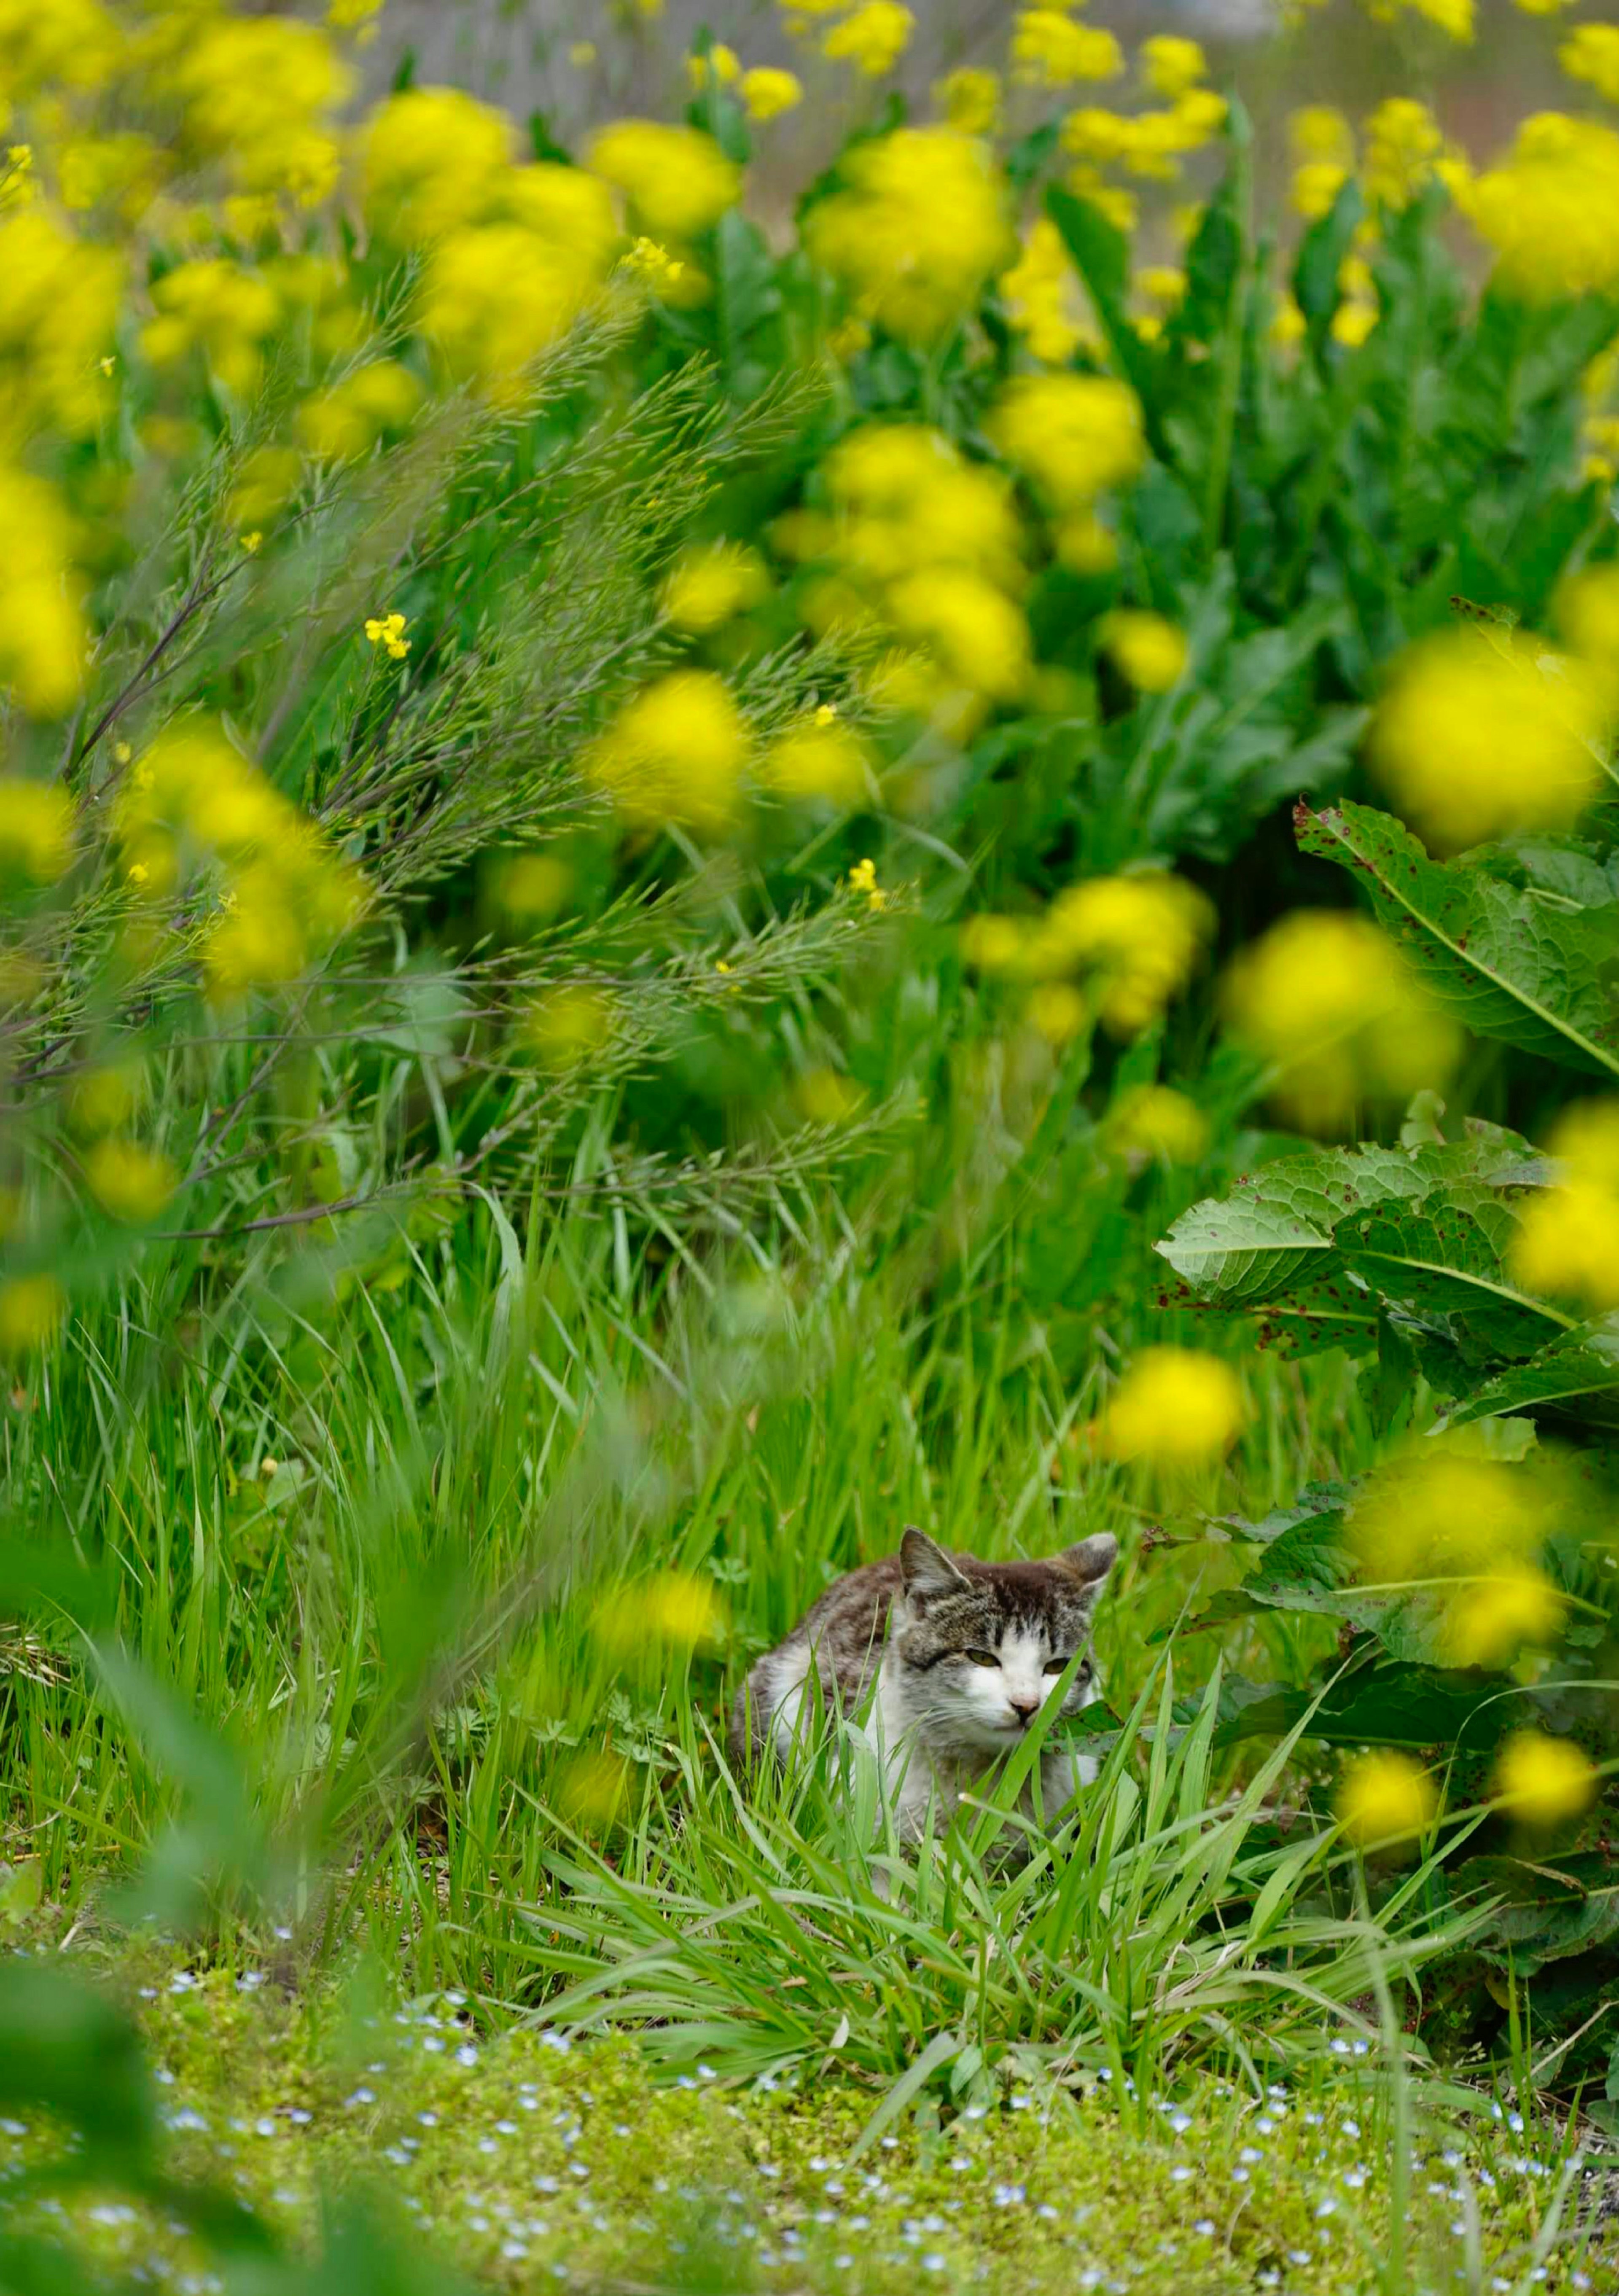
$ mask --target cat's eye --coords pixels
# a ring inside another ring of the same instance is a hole
[[[1061,1674],[1068,1664],[1070,1655],[1054,1654],[1045,1662],[1044,1674],[1053,1677]],[[1089,1678],[1092,1662],[1087,1658],[1081,1664],[1075,1675],[1076,1685],[1084,1683]]]
[[[981,1667],[999,1667],[1001,1662],[998,1654],[984,1648],[974,1647],[966,1649],[962,1654],[968,1661]]]

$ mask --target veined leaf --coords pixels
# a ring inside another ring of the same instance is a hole
[[[1476,1181],[1432,1192],[1418,1204],[1386,1205],[1341,1223],[1335,1236],[1346,1265],[1375,1291],[1419,1319],[1443,1318],[1464,1347],[1481,1357],[1530,1356],[1574,1320],[1562,1311],[1523,1291],[1508,1271],[1507,1252],[1517,1224],[1509,1205]]]
[[[1573,1418],[1600,1428],[1619,1428],[1619,1316],[1608,1316],[1556,1339],[1530,1360],[1509,1367],[1466,1399],[1447,1419],[1448,1425],[1460,1425],[1496,1416],[1526,1413]]]
[[[1373,808],[1348,803],[1317,813],[1302,805],[1294,814],[1300,849],[1355,871],[1367,887],[1378,916],[1444,1005],[1470,1029],[1590,1073],[1619,1077],[1619,1017],[1611,984],[1619,964],[1619,905],[1591,910],[1546,900],[1497,878],[1466,858],[1436,864],[1401,824]]]

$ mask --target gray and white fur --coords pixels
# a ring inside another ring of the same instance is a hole
[[[784,1761],[830,1698],[851,1721],[870,1702],[860,1733],[880,1765],[884,1793],[900,1832],[914,1838],[945,1816],[961,1794],[975,1792],[1049,1703],[1075,1651],[1085,1652],[1056,1712],[1072,1716],[1099,1695],[1089,1646],[1094,1603],[1118,1551],[1115,1539],[1105,1534],[1091,1537],[1047,1560],[995,1563],[947,1552],[915,1527],[906,1529],[899,1554],[858,1568],[833,1584],[784,1642],[756,1662],[737,1696],[732,1717],[731,1749],[739,1770],[772,1754]],[[1097,1772],[1089,1758],[1053,1750],[1041,1754],[1040,1806],[1048,1824]]]

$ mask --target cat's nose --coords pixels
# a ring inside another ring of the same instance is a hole
[[[1008,1695],[1008,1702],[1020,1721],[1025,1725],[1039,1712],[1042,1702],[1040,1694],[1020,1696]]]

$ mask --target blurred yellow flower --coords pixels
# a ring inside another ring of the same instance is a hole
[[[962,66],[934,83],[932,91],[934,104],[949,127],[966,135],[979,135],[991,134],[999,122],[1001,92],[999,78],[992,70]]]
[[[1037,974],[1082,973],[1105,1026],[1115,1035],[1132,1035],[1150,1024],[1188,981],[1213,931],[1213,912],[1205,896],[1184,879],[1163,871],[1089,879],[1066,889],[1054,899],[1029,947],[1027,963]]]
[[[850,148],[842,164],[842,186],[813,205],[805,219],[803,236],[807,254],[843,284],[860,316],[870,317],[906,340],[929,341],[959,321],[973,308],[986,283],[1004,266],[1013,247],[1005,184],[985,145],[946,127],[903,128]]]
[[[1125,1152],[1160,1157],[1171,1163],[1192,1163],[1200,1158],[1208,1145],[1209,1122],[1203,1111],[1186,1095],[1167,1086],[1153,1084],[1133,1087],[1107,1113],[1105,1130],[1111,1144]]]
[[[695,128],[629,118],[601,129],[588,147],[585,164],[595,174],[623,193],[637,224],[660,241],[687,242],[710,229],[741,194],[741,172],[711,138]]]
[[[1043,216],[1031,224],[1017,261],[1001,275],[998,284],[1009,322],[1021,335],[1032,357],[1048,365],[1064,365],[1094,332],[1081,283],[1056,224]]]
[[[1348,1537],[1364,1578],[1380,1588],[1421,1587],[1435,1579],[1463,1581],[1504,1570],[1533,1570],[1540,1547],[1556,1525],[1557,1486],[1541,1469],[1424,1447],[1381,1471],[1356,1498],[1348,1520]]]
[[[109,1216],[127,1225],[145,1226],[159,1217],[168,1202],[177,1184],[177,1175],[168,1157],[129,1139],[109,1138],[99,1141],[85,1156],[85,1173],[91,1192]]]
[[[872,793],[873,783],[866,747],[858,735],[836,721],[823,723],[812,718],[787,730],[767,750],[760,767],[760,779],[781,797],[796,801],[820,800],[846,809],[859,807]]]
[[[1541,1295],[1578,1300],[1592,1313],[1602,1314],[1619,1307],[1619,1195],[1611,1185],[1575,1175],[1564,1183],[1527,1196],[1517,1203],[1518,1223],[1508,1256],[1511,1271],[1526,1290]]]
[[[1411,1757],[1391,1750],[1363,1754],[1345,1766],[1336,1797],[1336,1813],[1348,1839],[1362,1850],[1408,1840],[1425,1832],[1439,1812],[1439,1795],[1433,1779]]]
[[[700,92],[712,83],[727,87],[738,80],[742,70],[740,62],[734,50],[722,43],[712,43],[707,55],[694,53],[686,58],[686,71],[689,83],[694,92]]]
[[[0,1357],[13,1358],[44,1349],[55,1335],[66,1316],[67,1301],[62,1287],[53,1275],[42,1275],[12,1277],[0,1283]]]
[[[645,827],[677,825],[711,834],[723,829],[735,816],[748,743],[747,729],[722,679],[711,672],[686,668],[667,674],[629,701],[586,753],[583,768],[587,780],[607,793],[626,821]]]
[[[36,887],[54,883],[67,870],[73,854],[74,806],[67,791],[58,785],[0,773],[0,886],[8,878],[20,879]]]
[[[242,461],[227,504],[229,523],[237,528],[258,529],[272,521],[295,496],[302,475],[302,458],[295,449],[271,446],[251,450]]]
[[[686,550],[677,561],[665,579],[661,595],[664,615],[676,628],[691,635],[708,635],[758,603],[768,588],[766,570],[757,553],[744,545],[723,541]]]
[[[1443,1639],[1447,1661],[1457,1666],[1500,1669],[1515,1660],[1525,1645],[1544,1648],[1559,1639],[1566,1615],[1565,1600],[1543,1572],[1528,1565],[1501,1570],[1459,1586],[1443,1617]]]
[[[1137,57],[1144,83],[1154,94],[1171,102],[1188,93],[1207,76],[1207,61],[1200,45],[1192,39],[1171,35],[1156,35],[1143,40]]]
[[[608,1647],[623,1652],[641,1652],[650,1642],[664,1649],[692,1650],[701,1645],[714,1647],[722,1641],[727,1626],[726,1607],[714,1580],[707,1576],[672,1569],[637,1583],[619,1586],[598,1603],[593,1619],[596,1635]]]
[[[1533,640],[1460,628],[1423,639],[1400,658],[1377,706],[1368,742],[1368,764],[1394,802],[1434,849],[1449,852],[1524,828],[1567,825],[1595,794],[1604,777],[1594,746],[1603,731],[1603,713],[1594,684],[1572,662],[1543,663]]]
[[[1090,1015],[1084,995],[1068,981],[1042,981],[1031,989],[1025,1005],[1025,1016],[1034,1030],[1054,1046],[1064,1046],[1081,1033]]]
[[[526,1013],[523,1034],[528,1046],[545,1065],[560,1070],[576,1068],[602,1048],[612,1036],[617,1018],[615,1002],[607,992],[588,985],[569,985],[549,990],[534,999]]]
[[[1586,23],[1577,26],[1557,51],[1557,62],[1567,77],[1590,86],[1607,102],[1619,104],[1619,25]]]
[[[802,100],[803,88],[795,75],[786,70],[769,67],[756,67],[743,73],[737,88],[749,118],[763,124],[796,107]]]
[[[311,395],[298,410],[298,428],[301,439],[314,455],[331,461],[352,461],[365,455],[385,432],[402,430],[416,412],[422,398],[421,386],[409,372],[396,361],[385,358],[365,365],[329,389]]]
[[[1226,975],[1222,999],[1231,1032],[1272,1066],[1266,1094],[1286,1120],[1309,1132],[1333,1132],[1348,1125],[1365,1099],[1401,1098],[1445,1078],[1459,1054],[1461,1039],[1456,1025],[1435,1006],[1394,944],[1368,918],[1341,911],[1299,911],[1286,917],[1237,955]]]
[[[492,868],[489,881],[489,897],[494,906],[507,920],[519,924],[547,922],[559,912],[571,886],[571,873],[564,861],[544,852],[526,852],[503,857]]]
[[[846,1123],[858,1111],[863,1096],[859,1087],[842,1072],[825,1066],[807,1071],[793,1083],[792,1095],[800,1114],[810,1123],[828,1128]]]
[[[1568,1739],[1550,1736],[1535,1730],[1523,1730],[1509,1736],[1499,1753],[1494,1774],[1495,1792],[1506,1811],[1524,1823],[1536,1827],[1553,1827],[1580,1816],[1594,1802],[1598,1788],[1598,1774],[1583,1751]]]
[[[1150,693],[1164,693],[1179,682],[1188,664],[1188,645],[1184,633],[1175,624],[1155,613],[1122,608],[1105,615],[1098,627],[1098,639],[1125,678],[1140,692]]]
[[[1072,374],[1050,374],[1017,377],[1006,386],[987,415],[985,428],[1003,455],[1059,509],[1070,510],[1089,504],[1098,494],[1128,482],[1141,469],[1145,450],[1140,406],[1127,384],[1109,379]]]
[[[1462,202],[1471,222],[1496,252],[1496,281],[1505,290],[1532,300],[1591,292],[1608,293],[1619,283],[1619,234],[1611,230],[1611,217],[1619,209],[1619,133],[1602,123],[1541,112],[1523,123],[1508,159],[1473,182]]]
[[[916,20],[911,10],[896,0],[861,0],[861,4],[824,37],[821,53],[831,61],[850,61],[865,76],[880,77],[892,70],[908,46]]]
[[[1247,1415],[1239,1377],[1229,1362],[1205,1352],[1172,1347],[1146,1349],[1134,1357],[1107,1403],[1097,1430],[1100,1447],[1113,1457],[1173,1467],[1199,1465],[1222,1457],[1238,1437]]]
[[[386,99],[369,117],[361,143],[361,187],[365,210],[374,230],[397,245],[421,246],[484,217],[492,206],[497,185],[510,166],[516,147],[513,125],[504,113],[455,88],[411,88]]]
[[[70,709],[81,691],[86,661],[86,636],[79,600],[79,585],[72,568],[70,528],[57,494],[45,480],[8,469],[0,462],[0,532],[6,538],[0,557],[0,694],[9,688],[22,709],[35,718],[57,718]]]
[[[1024,7],[1015,16],[1009,51],[1014,80],[1052,90],[1080,83],[1103,81],[1121,77],[1124,69],[1123,54],[1113,33],[1078,22],[1060,5],[1037,5]]]
[[[850,870],[848,882],[851,890],[867,896],[869,908],[874,912],[879,911],[886,906],[887,893],[878,885],[875,862],[867,857],[857,862]]]

